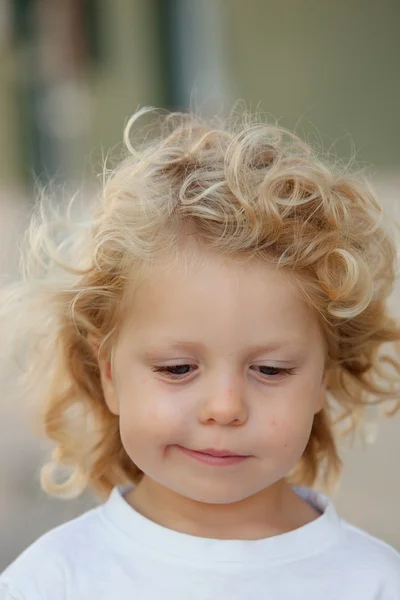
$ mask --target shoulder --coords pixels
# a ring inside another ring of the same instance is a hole
[[[333,542],[327,546],[327,554],[321,555],[325,566],[328,562],[328,568],[339,575],[341,582],[361,582],[368,591],[375,590],[381,600],[400,600],[400,553],[387,543],[364,530],[355,526],[339,515],[332,499],[320,492],[309,488],[296,488],[297,492],[324,515],[323,520],[325,527],[321,529],[324,539],[331,537]]]
[[[364,566],[369,569],[374,566],[379,569],[389,573],[393,571],[400,579],[400,553],[394,548],[382,540],[359,528],[340,516],[337,511],[333,500],[322,493],[311,488],[298,487],[294,488],[299,495],[305,499],[316,509],[324,515],[325,521],[330,527],[329,532],[337,532],[339,544],[336,548],[337,552],[341,554],[344,560],[348,560],[351,566],[359,565],[361,569]],[[325,529],[326,534],[329,529]]]
[[[342,519],[343,535],[343,546],[344,558],[348,557],[350,563],[357,565],[358,569],[364,570],[374,574],[388,586],[391,585],[396,591],[398,595],[392,597],[400,597],[400,553],[393,547],[378,538]]]
[[[357,551],[358,555],[366,561],[372,560],[382,567],[386,566],[393,567],[400,573],[400,553],[393,547],[382,540],[374,536],[343,519],[342,520],[345,541],[352,549]]]
[[[97,555],[99,547],[104,546],[104,538],[107,534],[107,529],[103,524],[100,507],[87,512],[81,516],[51,530],[42,536],[24,551],[0,576],[0,600],[45,600],[49,599],[56,600],[64,599],[70,580],[79,564],[83,561],[87,562],[90,556]],[[57,589],[57,598],[54,597],[54,589]]]

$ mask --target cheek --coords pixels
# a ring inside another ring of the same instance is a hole
[[[304,445],[308,440],[310,434],[314,416],[312,395],[309,388],[301,390],[297,387],[291,391],[287,389],[280,397],[275,398],[273,403],[270,405],[268,414],[266,414],[265,419],[259,419],[259,423],[265,423],[264,435],[267,445],[272,445],[278,448],[287,448],[289,452],[291,448],[297,448]]]
[[[148,377],[135,380],[131,379],[128,386],[121,386],[120,403],[120,426],[121,434],[126,438],[134,438],[145,443],[154,443],[157,439],[162,440],[167,439],[185,426],[185,416],[182,405],[182,401],[175,397],[171,392],[167,391],[157,382]]]
[[[280,416],[271,417],[268,421],[266,437],[266,441],[276,445],[287,447],[291,445],[296,444],[298,440],[309,434],[312,424],[312,417],[305,418],[304,414],[296,418],[290,415],[282,415]]]

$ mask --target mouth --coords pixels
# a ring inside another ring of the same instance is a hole
[[[231,457],[229,456],[243,457],[247,455],[243,455],[227,450],[203,449],[200,449],[202,450],[195,450],[195,452],[200,452],[198,453],[206,454],[217,457]]]
[[[250,458],[250,455],[240,455],[228,450],[218,450],[212,449],[192,450],[179,445],[175,446],[183,453],[192,458],[202,463],[217,466],[228,466],[238,464]]]

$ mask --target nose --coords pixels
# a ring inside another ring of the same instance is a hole
[[[239,382],[230,380],[221,382],[218,384],[211,385],[206,397],[203,400],[199,408],[199,421],[204,424],[214,422],[222,425],[242,425],[248,420],[248,408],[244,396],[242,387]]]

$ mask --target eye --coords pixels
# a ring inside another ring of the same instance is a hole
[[[165,374],[168,379],[173,380],[183,380],[190,373],[197,369],[196,365],[182,364],[183,365],[156,366],[152,368],[153,372],[157,372]],[[268,366],[255,367],[265,379],[279,379],[287,375],[293,374],[294,370],[293,368],[283,368]]]
[[[183,364],[181,365],[159,366],[151,368],[155,372],[159,372],[163,373],[170,379],[182,379],[191,372],[191,369],[196,369],[196,365]]]
[[[256,367],[264,378],[271,379],[277,379],[282,377],[286,375],[291,375],[295,372],[293,368],[283,368],[270,366],[266,366],[260,365],[262,366]]]

